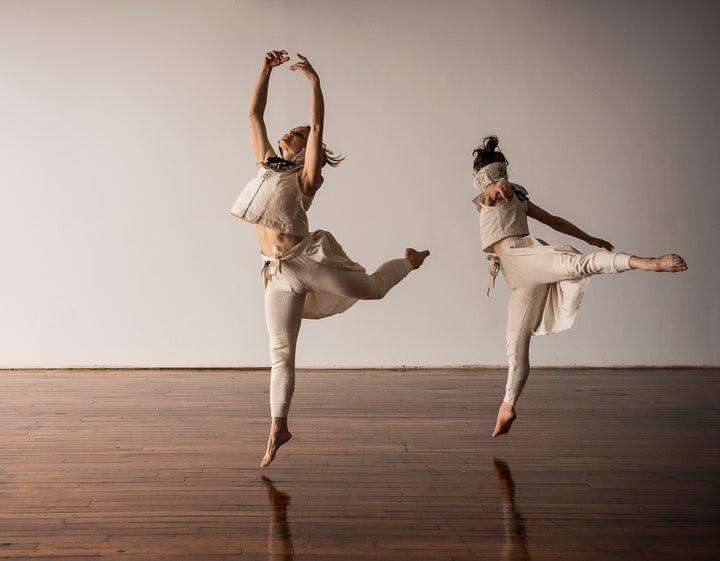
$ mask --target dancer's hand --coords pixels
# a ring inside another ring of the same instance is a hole
[[[504,179],[502,179],[486,188],[486,193],[493,202],[499,199],[505,202],[509,202],[513,198],[514,194],[513,188],[511,183]]]
[[[592,237],[587,240],[588,244],[605,249],[609,251],[613,251],[614,247],[611,243],[605,240],[598,238]]]
[[[310,81],[315,80],[319,81],[319,76],[306,57],[298,53],[297,56],[302,60],[294,64],[289,68],[293,71],[300,70]]]
[[[264,59],[264,63],[265,68],[270,69],[279,66],[284,63],[289,61],[291,59],[287,55],[287,51],[283,50],[274,50],[266,53]]]

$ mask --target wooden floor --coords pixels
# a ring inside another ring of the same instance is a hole
[[[468,561],[473,560],[622,560],[685,561],[718,559],[720,548],[720,370],[534,370],[518,409],[520,416],[508,438],[489,438],[504,383],[504,372],[493,370],[348,371],[300,371],[290,422],[294,436],[267,470],[258,469],[268,430],[266,371],[148,371],[0,371],[0,559],[69,560],[118,559],[135,561],[306,560]]]

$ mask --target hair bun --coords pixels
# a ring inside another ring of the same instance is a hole
[[[498,136],[493,135],[489,135],[484,140],[484,148],[489,151],[494,151],[498,148],[499,142]]]
[[[473,168],[476,171],[489,164],[496,162],[503,162],[506,164],[510,163],[499,149],[499,138],[495,135],[488,135],[483,140],[482,145],[475,150],[473,152],[474,159]]]

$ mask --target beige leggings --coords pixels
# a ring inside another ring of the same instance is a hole
[[[412,270],[408,259],[396,259],[383,263],[372,275],[356,270],[337,269],[313,260],[303,253],[283,261],[281,270],[270,278],[265,290],[265,316],[269,337],[271,361],[270,400],[272,417],[287,417],[295,385],[295,362],[296,348],[306,293],[311,292],[322,292],[350,298],[365,300],[381,299]]]
[[[630,255],[605,251],[586,254],[581,254],[569,246],[543,246],[535,253],[525,247],[515,249],[513,240],[507,240],[498,253],[502,272],[510,289],[506,338],[506,353],[508,361],[508,374],[504,401],[514,406],[521,393],[529,375],[529,349],[531,336],[541,322],[550,286],[554,283],[570,279],[577,279],[591,275],[623,272],[630,269],[629,263]],[[527,240],[538,242],[530,237],[520,239],[518,245]]]

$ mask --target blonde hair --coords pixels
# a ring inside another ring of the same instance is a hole
[[[336,156],[332,155],[335,154],[327,148],[323,142],[323,159],[322,166],[329,165],[332,167],[336,167],[346,158],[341,155]]]
[[[323,150],[322,168],[326,165],[333,167],[337,167],[345,158],[344,156],[340,155],[335,156],[333,151],[328,149],[325,143],[322,144]],[[306,125],[299,127],[305,129],[310,130],[310,126]]]

